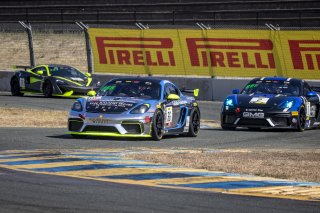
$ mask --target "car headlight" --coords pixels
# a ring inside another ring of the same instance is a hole
[[[130,113],[135,114],[142,114],[147,112],[150,106],[149,104],[144,104],[142,105],[141,105],[133,109]]]
[[[285,100],[287,101],[283,101],[280,105],[279,103],[279,108],[284,109],[284,111],[286,111],[290,109],[294,106],[294,100]]]
[[[234,99],[229,97],[229,99],[228,97],[225,101],[225,106],[234,107],[235,105]]]
[[[58,79],[57,78],[56,82],[58,85],[62,85],[66,84],[66,82]]]
[[[79,101],[75,101],[72,107],[72,110],[77,111],[82,111],[82,105]]]

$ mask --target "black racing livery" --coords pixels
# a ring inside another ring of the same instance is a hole
[[[255,78],[248,83],[240,93],[237,89],[233,90],[233,94],[227,97],[224,102],[221,111],[221,128],[226,129],[233,130],[237,127],[246,127],[254,129],[267,128],[285,128],[294,129],[301,131],[320,126],[320,95],[315,91],[320,88],[313,88],[305,81],[300,79],[279,77],[265,77],[263,78]]]
[[[18,68],[24,68],[24,70],[17,70],[11,79],[10,84],[11,88],[11,92],[13,96],[21,96],[27,93],[43,94],[46,97],[56,96],[67,97],[79,97],[87,95],[91,91],[95,91],[99,89],[100,83],[97,79],[93,79],[90,73],[82,73],[77,69],[73,67],[65,65],[50,64],[46,65],[39,65],[35,67],[31,68],[26,66],[21,66]]]

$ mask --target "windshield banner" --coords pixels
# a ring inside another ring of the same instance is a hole
[[[172,29],[154,29],[142,30],[94,28],[89,28],[89,33],[93,52],[95,72],[136,74],[159,75],[182,75],[205,76],[245,77],[266,76],[281,76],[294,77],[308,79],[320,79],[320,31],[282,31],[260,30],[202,30]]]

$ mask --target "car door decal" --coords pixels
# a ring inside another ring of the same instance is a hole
[[[21,88],[25,88],[25,79],[24,78],[20,78],[20,86]]]
[[[165,126],[167,127],[171,127],[172,125],[173,112],[172,111],[172,106],[168,107],[166,107],[165,110]]]

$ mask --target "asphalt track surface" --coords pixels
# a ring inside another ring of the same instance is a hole
[[[103,182],[65,177],[19,172],[0,168],[0,212],[319,212],[320,206],[319,202],[312,202],[267,198],[231,195],[173,189],[167,189]],[[66,134],[66,129],[1,128],[0,129],[0,150],[61,149],[119,148],[142,147],[169,148],[238,148],[275,149],[279,148],[286,149],[320,149],[320,130],[311,130],[300,133],[291,131],[249,131],[244,129],[235,131],[224,131],[217,129],[202,130],[197,138],[167,137],[159,142],[147,140],[104,138],[97,138],[75,139]],[[57,98],[49,99],[38,97],[12,97],[5,93],[0,93],[0,107],[17,107],[62,110],[68,110],[74,100]],[[200,105],[202,114],[202,118],[210,120],[219,118],[220,102],[201,102]]]

